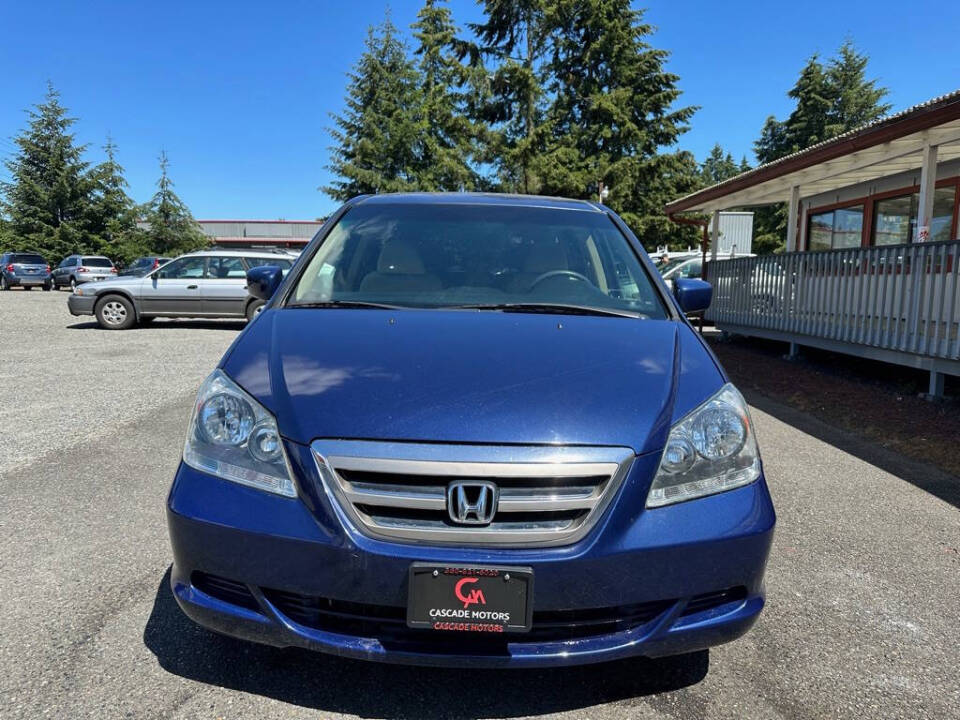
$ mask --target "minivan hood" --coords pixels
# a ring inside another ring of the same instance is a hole
[[[609,317],[467,311],[281,308],[264,312],[239,338],[222,363],[223,369],[277,417],[281,435],[304,445],[317,438],[365,439],[456,443],[617,445],[642,453],[663,447],[670,424],[718,390],[724,380],[711,356],[685,322]]]

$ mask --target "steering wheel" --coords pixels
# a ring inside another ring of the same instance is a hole
[[[590,284],[590,280],[584,275],[578,272],[567,270],[555,270],[546,272],[540,275],[531,283],[530,288],[531,290],[544,281],[554,277],[566,276],[576,280],[582,281]]]

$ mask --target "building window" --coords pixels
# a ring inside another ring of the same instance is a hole
[[[860,247],[861,241],[864,209],[862,205],[844,208],[828,212],[813,214],[808,217],[808,249],[812,251]]]
[[[877,245],[906,244],[912,242],[916,232],[919,196],[918,192],[913,194],[879,200],[875,204],[872,244]],[[929,226],[929,237],[930,241],[949,240],[956,192],[954,186],[935,189],[932,217]]]

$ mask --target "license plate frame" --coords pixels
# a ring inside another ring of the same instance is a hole
[[[474,634],[512,633],[528,633],[532,624],[534,572],[530,567],[487,565],[460,565],[425,562],[413,562],[409,568],[407,599],[407,624],[409,628],[437,631],[450,631]]]

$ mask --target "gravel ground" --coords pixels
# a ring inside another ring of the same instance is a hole
[[[77,394],[48,400],[26,392],[0,415],[3,461],[0,467],[0,718],[141,718],[520,717],[583,718],[960,718],[958,579],[960,575],[960,510],[903,479],[937,472],[880,449],[867,453],[861,440],[834,430],[792,409],[755,397],[754,416],[779,517],[778,533],[768,572],[768,608],[754,629],[741,640],[705,653],[653,662],[642,660],[551,672],[467,672],[383,666],[250,645],[211,634],[191,624],[176,607],[167,586],[170,557],[163,515],[164,496],[177,463],[185,421],[196,387],[234,336],[236,326],[171,322],[124,333],[102,332],[66,314],[64,294],[0,294],[0,365],[6,386],[51,389],[79,380]]]
[[[130,432],[150,431],[154,407],[168,399],[194,391],[223,354],[243,324],[229,321],[157,320],[150,325],[122,332],[102,330],[93,317],[74,317],[67,311],[68,292],[14,291],[0,293],[0,386],[13,392],[14,400],[0,403],[0,425],[4,440],[0,460],[0,472],[35,460],[56,449],[57,456],[70,447],[115,433],[119,426],[139,419]]]

